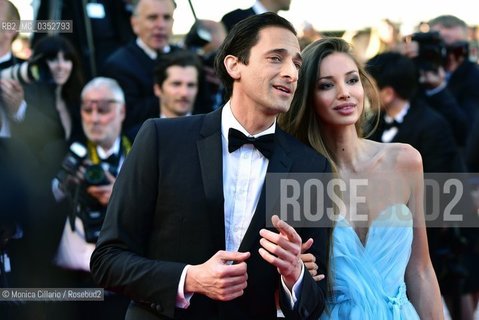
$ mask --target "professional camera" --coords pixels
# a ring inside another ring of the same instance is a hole
[[[212,36],[210,32],[202,25],[201,21],[197,20],[193,25],[185,37],[184,42],[185,47],[190,49],[196,51],[200,49],[207,44],[212,41]]]
[[[96,165],[90,165],[86,167],[84,175],[83,175],[85,183],[89,185],[95,185],[97,186],[110,184],[106,176],[105,171],[111,169],[111,166],[106,166],[98,164]]]
[[[469,43],[466,41],[457,41],[453,43],[446,46],[446,50],[448,55],[453,55],[457,58],[461,57],[465,57],[465,58],[469,57]]]
[[[57,178],[62,182],[69,176],[77,176],[80,166],[84,165],[84,172],[82,176],[83,182],[86,186],[96,185],[96,186],[109,184],[105,171],[110,171],[110,173],[115,174],[116,168],[108,164],[86,164],[84,160],[87,154],[87,150],[85,146],[75,141],[71,146],[69,151],[62,162],[62,170],[57,174]]]
[[[39,57],[34,59],[30,59],[30,61],[26,61],[15,64],[13,66],[0,70],[0,79],[8,79],[15,80],[23,84],[26,84],[46,79],[49,73],[47,70],[43,70],[38,63]]]
[[[70,176],[76,176],[77,172],[82,164],[84,159],[87,155],[87,151],[86,147],[79,143],[75,142],[70,147],[69,151],[65,157],[62,162],[62,169],[57,175],[57,179],[62,183],[67,182],[67,178]]]
[[[89,164],[85,161],[87,153],[86,147],[79,143],[74,143],[65,157],[62,163],[62,170],[57,174],[57,178],[64,187],[63,188],[71,197],[73,204],[73,211],[69,218],[70,223],[72,230],[76,230],[74,222],[76,217],[80,218],[83,224],[85,233],[85,241],[92,243],[96,243],[106,212],[106,207],[99,203],[97,199],[88,194],[86,190],[90,186],[106,185],[110,183],[106,175],[106,171],[109,171],[112,175],[116,175],[116,168],[106,163],[98,164]],[[79,174],[80,167],[84,167],[83,174]]]
[[[21,62],[10,67],[0,70],[0,79],[10,79],[18,81],[23,84],[27,84],[38,81],[44,80],[48,80],[50,76],[50,72],[44,68],[46,67],[41,67],[40,60],[42,59],[42,55],[37,55],[32,57],[27,61]]]
[[[418,56],[414,59],[417,66],[419,70],[430,71],[437,71],[439,67],[444,66],[446,62],[447,55],[447,51],[446,46],[441,37],[439,32],[419,32],[412,35],[411,40],[417,42],[419,46],[419,51]]]

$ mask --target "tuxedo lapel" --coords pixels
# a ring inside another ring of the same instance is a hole
[[[204,122],[200,131],[200,138],[197,143],[197,147],[199,158],[202,179],[205,196],[211,206],[211,213],[210,217],[212,225],[218,225],[218,227],[214,228],[215,232],[214,238],[221,244],[220,248],[225,248],[224,210],[224,204],[222,166],[222,151],[221,128],[221,108],[206,115]]]
[[[415,104],[411,103],[410,107],[407,113],[404,117],[403,121],[392,141],[393,142],[403,142],[410,143],[412,137],[416,131],[415,129],[418,125],[422,125],[422,123],[418,121],[419,117],[417,115],[418,110]]]
[[[266,223],[266,217],[270,217],[274,213],[266,212],[266,181],[263,185],[259,201],[255,212],[239,248],[239,252],[249,251],[253,245],[259,241],[259,233],[260,229],[265,227]],[[284,137],[284,133],[277,126],[275,136],[275,150],[268,166],[267,173],[285,173],[289,172],[292,164],[292,162],[288,154],[289,153],[288,146]]]

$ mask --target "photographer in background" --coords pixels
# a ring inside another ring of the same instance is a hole
[[[72,201],[71,211],[66,220],[62,236],[54,262],[59,267],[57,287],[95,287],[90,275],[89,263],[91,254],[94,250],[96,241],[101,228],[116,176],[131,147],[130,140],[121,134],[122,126],[125,116],[125,98],[122,90],[116,81],[109,78],[100,77],[90,80],[83,89],[81,95],[81,122],[87,141],[76,142],[70,147],[70,151],[64,159],[61,170],[53,182],[53,191],[58,202],[67,198]],[[71,319],[123,319],[128,301],[120,296],[110,294],[106,292],[105,301],[101,303],[95,302],[89,302],[59,305],[52,308],[56,314],[61,310]]]
[[[0,76],[0,137],[11,137],[11,132],[10,125],[11,121],[21,121],[25,113],[26,105],[24,98],[24,92],[22,86],[18,81]],[[11,45],[18,35],[17,30],[0,30],[0,75],[3,74],[2,71],[15,65],[23,61],[14,56],[11,50]],[[0,0],[0,21],[20,21],[20,16],[18,10],[12,3],[6,0]]]
[[[451,15],[441,15],[429,21],[430,32],[414,34],[405,47],[405,54],[414,58],[420,70],[419,80],[424,89],[428,102],[433,108],[442,113],[453,129],[457,144],[461,148],[463,159],[465,152],[466,146],[471,144],[471,130],[478,115],[479,105],[479,92],[476,87],[479,82],[479,67],[469,59],[468,26],[463,20]],[[479,267],[478,234],[476,228],[463,228],[461,229],[447,229],[442,241],[453,253],[454,259],[461,259],[462,268],[451,269],[452,273],[459,274],[465,271],[464,286],[459,286],[457,281],[452,278],[449,282],[441,284],[441,290],[453,318],[472,319],[477,305],[479,289],[479,277],[476,271]],[[464,171],[471,171],[471,166],[464,166]]]
[[[447,87],[451,92],[465,115],[466,121],[467,135],[461,146],[467,145],[471,135],[470,133],[479,112],[479,90],[476,89],[479,82],[479,68],[477,64],[469,60],[469,49],[468,26],[464,21],[455,16],[449,15],[441,15],[429,21],[430,29],[439,33],[446,47],[446,57],[444,66],[446,73],[446,77]],[[479,267],[479,256],[478,247],[479,243],[477,229],[473,228],[469,228],[461,230],[467,242],[467,246],[464,253],[464,261],[469,274],[466,279],[460,302],[460,312],[463,319],[472,319],[475,309],[477,309],[479,290],[479,277],[476,271]]]
[[[469,132],[479,108],[479,92],[476,87],[479,82],[479,67],[469,59],[468,26],[463,20],[451,15],[441,15],[429,21],[430,32],[414,34],[410,42],[406,43],[405,51],[407,55],[416,59],[428,60],[437,65],[436,69],[423,69],[419,79],[424,88],[431,106],[438,106],[436,110],[443,114],[452,126],[458,145],[463,148],[466,144],[469,137]],[[450,95],[443,95],[446,88]]]
[[[214,70],[214,60],[218,49],[226,37],[227,32],[223,24],[212,20],[198,19],[191,27],[184,40],[184,47],[189,50],[195,53],[201,58],[203,65],[204,80],[201,85],[198,99],[195,104],[195,113],[206,113],[215,110],[224,105],[224,89],[219,79]]]

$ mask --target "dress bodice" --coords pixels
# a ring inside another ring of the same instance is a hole
[[[332,254],[331,258],[332,296],[329,301],[327,310],[320,319],[420,319],[406,295],[406,286],[404,281],[405,271],[411,254],[413,235],[413,226],[412,213],[405,204],[394,204],[384,209],[371,224],[364,245],[353,228],[343,217],[339,219],[333,231]]]

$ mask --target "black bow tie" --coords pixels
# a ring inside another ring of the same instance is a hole
[[[394,119],[392,122],[388,122],[384,121],[383,128],[384,126],[384,130],[388,130],[394,127],[399,128],[401,126],[401,122],[399,122]]]
[[[111,166],[115,166],[114,167],[118,166],[119,159],[119,155],[117,154],[113,154],[104,159],[101,159],[101,162],[106,163],[107,163]]]
[[[274,134],[269,134],[263,135],[257,138],[252,137],[248,137],[241,132],[230,127],[228,135],[228,151],[231,153],[238,149],[245,144],[253,144],[259,152],[260,151],[263,155],[263,156],[269,159],[272,156],[274,148]]]

